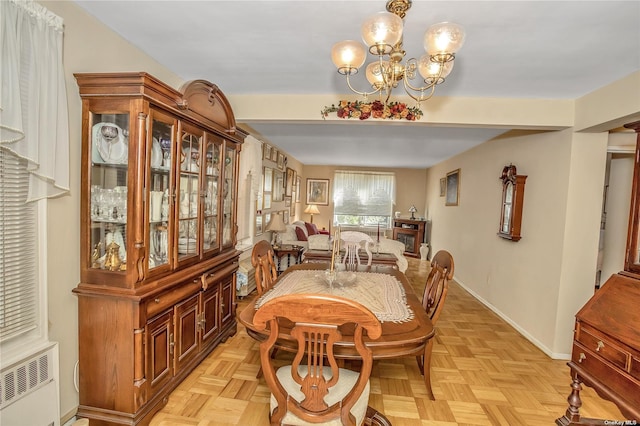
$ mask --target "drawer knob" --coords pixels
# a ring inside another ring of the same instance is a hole
[[[597,343],[597,346],[596,351],[598,351],[598,352],[602,349],[604,348],[604,344],[600,339]]]
[[[160,298],[155,298],[154,301],[156,303],[160,303]]]
[[[586,360],[586,356],[585,354],[581,352],[579,355],[579,357],[578,362],[581,363],[585,358]]]

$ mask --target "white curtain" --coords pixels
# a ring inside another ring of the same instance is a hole
[[[395,200],[395,175],[391,173],[350,171],[336,171],[334,175],[334,215],[354,215],[389,216]]]
[[[64,69],[62,61],[63,39],[63,20],[32,0],[2,0],[0,4],[0,47],[2,55],[0,65],[0,148],[10,150],[18,156],[27,160],[30,174],[28,201],[60,195],[69,192],[69,143],[68,116]]]

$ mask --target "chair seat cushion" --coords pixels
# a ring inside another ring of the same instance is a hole
[[[358,379],[359,373],[346,369],[339,368],[339,382],[330,389],[328,394],[325,398],[325,402],[330,406],[339,401],[352,389]],[[300,389],[300,385],[293,381],[291,374],[291,365],[287,365],[278,369],[276,374],[289,395],[298,402],[304,399],[304,394]],[[363,392],[351,410],[351,414],[355,417],[357,425],[362,425],[364,421],[368,405],[370,389],[370,384],[368,381]],[[312,426],[318,424],[307,422],[288,412],[283,419],[282,423],[289,425],[297,425]],[[334,425],[338,426],[342,425],[339,417],[331,421],[319,424],[325,425]],[[270,413],[278,406],[275,397],[271,395]],[[300,366],[298,370],[302,377],[306,376],[306,367]],[[329,379],[331,376],[331,372],[328,368],[324,370],[325,378]]]

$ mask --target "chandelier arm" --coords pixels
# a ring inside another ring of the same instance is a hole
[[[421,88],[416,88],[412,86],[408,83],[406,77],[403,81],[405,88],[406,94],[419,103],[425,101],[429,99],[434,95],[435,91],[435,83],[429,85]],[[421,92],[419,96],[415,96],[412,92],[412,90],[417,92]],[[429,93],[425,98],[424,93],[427,90],[429,90]]]
[[[365,92],[356,90],[352,85],[350,81],[349,74],[345,74],[348,87],[355,93],[365,97],[376,93],[380,92],[382,88],[379,88],[373,91],[369,92]]]

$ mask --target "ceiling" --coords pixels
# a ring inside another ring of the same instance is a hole
[[[365,18],[384,9],[386,0],[264,1],[76,1],[79,5],[140,49],[185,80],[206,79],[218,85],[227,96],[254,94],[278,95],[295,94],[329,94],[338,101],[348,92],[342,76],[337,73],[329,55],[333,44],[344,39],[360,39],[359,28]],[[445,83],[436,89],[436,96],[553,99],[576,99],[640,69],[640,1],[435,1],[415,0],[405,19],[404,46],[408,57],[421,57],[423,32],[433,23],[450,20],[464,26],[467,36],[465,44],[457,55],[454,69]],[[465,127],[440,127],[380,120],[302,123],[280,120],[243,123],[256,132],[256,136],[281,148],[305,164],[426,168],[486,141],[508,130]],[[357,87],[364,91],[364,81],[358,81]]]

